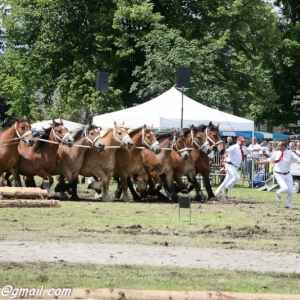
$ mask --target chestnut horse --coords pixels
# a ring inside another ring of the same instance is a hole
[[[147,172],[149,176],[149,181],[150,189],[160,197],[164,196],[158,191],[163,186],[167,194],[173,201],[178,202],[178,198],[176,194],[174,189],[173,174],[174,167],[172,157],[176,156],[180,159],[185,160],[189,159],[189,152],[187,148],[186,141],[182,131],[173,129],[175,130],[167,130],[156,132],[156,137],[160,145],[162,150],[160,154],[155,155],[152,150],[146,149],[142,151],[143,162]],[[145,195],[145,191],[137,190],[143,195]],[[146,185],[147,181],[143,184]]]
[[[74,141],[67,129],[63,124],[63,120],[59,120],[57,123],[54,119],[50,128],[44,129],[46,131],[38,138],[33,147],[29,147],[26,145],[20,144],[19,147],[20,158],[19,163],[19,174],[29,176],[28,179],[32,178],[33,176],[37,175],[44,179],[45,178],[49,178],[49,189],[53,182],[52,175],[58,161],[58,157],[57,153],[59,144],[64,144],[70,147],[72,146]],[[26,184],[28,187],[28,180]]]
[[[133,142],[128,134],[127,130],[124,128],[123,124],[118,125],[114,122],[114,128],[106,128],[101,131],[101,136],[102,140],[105,145],[105,149],[100,153],[94,148],[88,149],[85,153],[84,162],[80,170],[80,175],[87,177],[94,177],[95,181],[92,182],[89,187],[97,191],[98,192],[103,187],[102,201],[112,201],[108,193],[109,189],[109,183],[114,173],[116,165],[116,152],[118,148],[122,148],[131,149],[133,146]]]
[[[20,119],[15,117],[15,122],[11,126],[0,133],[0,174],[3,174],[3,172],[7,171],[14,176],[15,182],[15,186],[22,186],[18,172],[18,165],[20,156],[18,150],[18,145],[25,144],[29,149],[34,143],[34,137],[31,130],[31,126],[28,122],[26,116]]]
[[[64,145],[60,145],[58,151],[58,163],[52,175],[59,175],[59,182],[55,188],[55,192],[61,192],[60,199],[66,199],[66,196],[64,192],[71,188],[72,192],[71,199],[75,200],[79,199],[77,192],[77,183],[79,172],[84,162],[85,156],[85,152],[90,148],[94,148],[98,151],[103,151],[105,146],[102,140],[100,135],[100,131],[98,127],[94,125],[87,125],[79,130],[73,134],[74,138],[74,143],[72,148],[68,147]],[[65,183],[65,179],[67,179],[68,183]]]
[[[123,201],[126,202],[130,201],[127,191],[128,187],[128,179],[131,174],[140,175],[146,180],[144,181],[139,181],[139,190],[145,190],[147,186],[141,186],[143,182],[148,182],[148,176],[144,167],[142,155],[141,156],[142,149],[148,149],[155,154],[159,154],[161,150],[159,143],[156,138],[153,132],[151,127],[145,125],[136,128],[130,129],[128,133],[132,140],[134,144],[133,149],[118,149],[116,152],[117,162],[114,177],[118,179],[120,176],[121,180],[121,185],[115,193],[116,198],[120,198],[123,191]]]
[[[189,159],[184,160],[179,157],[178,154],[172,153],[173,167],[173,180],[177,183],[176,188],[176,193],[186,189],[185,183],[183,182],[182,177],[185,176],[188,178],[189,182],[191,182],[193,187],[196,191],[196,195],[194,200],[199,201],[204,200],[204,195],[202,194],[200,185],[197,179],[197,173],[194,165],[194,161],[192,156],[189,157]],[[210,143],[207,140],[205,135],[201,129],[192,125],[189,129],[183,129],[184,135],[185,136],[187,145],[192,147],[188,150],[197,151],[203,150],[206,154],[211,151]]]
[[[198,150],[194,149],[190,152],[194,162],[194,166],[197,174],[201,174],[203,178],[208,197],[208,200],[214,198],[214,193],[213,193],[210,181],[210,161],[208,155],[202,150]],[[210,147],[214,150],[216,154],[222,155],[225,151],[225,146],[220,134],[219,129],[219,124],[213,125],[211,121],[208,126],[204,125],[203,124],[199,126],[199,130],[203,132],[205,141],[209,142]],[[194,187],[190,186],[190,190]]]

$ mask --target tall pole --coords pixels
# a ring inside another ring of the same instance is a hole
[[[182,94],[182,101],[181,116],[181,130],[183,127],[183,94],[184,96],[183,91],[184,87],[181,88]]]

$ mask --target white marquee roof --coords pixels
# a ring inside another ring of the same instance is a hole
[[[183,100],[183,127],[187,127],[193,124],[195,125],[206,124],[206,125],[211,121],[215,124],[220,123],[219,129],[222,131],[254,131],[254,122],[250,120],[235,116],[203,105],[184,95],[174,87],[159,96],[142,104],[122,110],[96,116],[93,119],[93,124],[104,127],[112,126],[114,122],[120,123],[125,122],[125,126],[129,128],[140,126],[144,124],[150,125],[154,124],[154,128],[181,128],[182,98]]]

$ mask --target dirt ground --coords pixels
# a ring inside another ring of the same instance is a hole
[[[198,268],[233,270],[243,270],[263,272],[270,271],[289,273],[300,273],[300,255],[296,253],[281,253],[243,250],[182,247],[131,245],[114,244],[52,243],[30,242],[12,242],[0,241],[0,261],[27,262],[34,262],[39,261],[52,262],[63,261],[68,262],[123,265],[125,264],[161,266],[176,266]]]

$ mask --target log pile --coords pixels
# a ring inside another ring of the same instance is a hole
[[[0,187],[0,208],[7,207],[60,207],[60,200],[49,200],[49,194],[48,190],[46,190],[39,188],[15,187]]]

